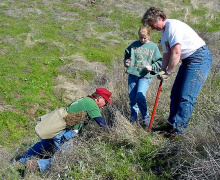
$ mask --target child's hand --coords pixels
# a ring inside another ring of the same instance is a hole
[[[152,66],[145,66],[145,68],[148,72],[152,71]]]
[[[130,62],[132,62],[130,60],[126,60],[125,62],[125,66],[128,67],[130,66]]]

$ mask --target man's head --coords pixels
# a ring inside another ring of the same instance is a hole
[[[160,9],[158,8],[152,7],[148,9],[145,13],[142,18],[142,23],[143,25],[147,25],[151,27],[153,30],[157,30],[160,31],[164,29],[165,27],[166,14]]]
[[[113,104],[110,99],[110,98],[112,94],[112,93],[107,90],[108,89],[102,88],[97,88],[95,93],[93,95],[95,98],[95,100],[97,104],[99,107],[100,108],[104,107],[107,103],[111,104],[112,106]]]

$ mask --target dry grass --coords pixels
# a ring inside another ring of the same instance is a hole
[[[109,145],[119,146],[137,146],[141,143],[140,138],[149,135],[144,131],[139,128],[141,127],[131,125],[129,121],[126,117],[129,113],[128,108],[127,85],[127,77],[124,72],[123,67],[119,64],[115,62],[113,66],[114,71],[106,76],[105,75],[97,77],[96,82],[93,82],[89,87],[88,92],[95,89],[97,87],[104,87],[108,89],[113,92],[112,98],[114,107],[109,106],[103,109],[103,115],[107,121],[109,125],[109,133],[104,132],[100,130],[96,123],[91,122],[87,125],[83,131],[82,135],[78,137],[73,139],[72,143],[73,145],[70,149],[66,150],[61,154],[56,154],[55,159],[56,163],[53,164],[52,169],[43,175],[48,178],[53,179],[65,174],[69,177],[70,172],[76,168],[80,168],[80,172],[90,172],[91,179],[97,179],[102,178],[94,172],[98,170],[94,168],[99,166],[104,162],[100,162],[100,160],[105,161],[117,161],[117,159],[110,159],[114,158],[107,149]],[[106,162],[106,169],[110,168]],[[154,138],[158,140],[157,136]],[[116,81],[112,81],[113,78]]]
[[[156,153],[153,158],[160,158],[165,161],[167,166],[172,170],[173,178],[176,179],[218,179],[220,175],[220,154],[219,156],[220,146],[219,142],[220,136],[219,132],[220,128],[219,119],[219,91],[214,87],[213,87],[216,81],[219,77],[219,73],[217,70],[219,65],[219,61],[215,61],[218,56],[219,58],[219,52],[215,47],[218,42],[214,36],[205,34],[203,38],[209,37],[208,46],[211,41],[216,43],[210,44],[210,48],[213,54],[214,62],[211,73],[197,101],[193,115],[187,132],[184,138],[176,142],[170,142],[169,140],[165,140],[155,132],[153,137],[147,136],[156,144],[161,143],[167,148],[163,148]],[[100,154],[105,151],[104,147],[100,148],[97,144],[102,145],[104,138],[108,142],[123,143],[135,145],[139,144],[137,132],[139,132],[139,127],[134,127],[128,122],[129,114],[129,104],[127,90],[127,76],[124,72],[124,69],[121,62],[119,63],[113,63],[113,72],[109,74],[98,77],[96,81],[89,86],[92,89],[97,86],[102,86],[107,88],[114,93],[112,98],[115,106],[112,108],[105,109],[103,113],[109,124],[113,127],[111,130],[111,137],[100,134],[96,134],[90,133],[83,138],[90,137],[89,142],[84,139],[77,141],[73,155],[74,162],[80,167],[86,169],[97,160],[92,158],[91,153],[91,148],[98,147]],[[165,123],[169,113],[169,95],[174,79],[175,74],[169,81],[164,84],[159,101],[154,122],[154,126],[160,126]],[[147,99],[151,111],[153,106],[159,82],[154,78],[147,93]],[[79,152],[83,152],[83,157],[78,155]],[[80,157],[77,161],[74,160]],[[140,132],[145,134],[147,132]]]
[[[83,131],[82,135],[73,139],[72,142],[70,140],[68,143],[73,145],[70,149],[64,150],[62,154],[55,154],[55,162],[52,166],[51,170],[42,175],[50,179],[54,179],[62,176],[70,177],[74,178],[74,176],[70,175],[72,171],[76,171],[78,168],[78,172],[85,173],[85,174],[89,173],[89,177],[82,177],[78,179],[103,179],[102,176],[106,176],[96,173],[100,170],[96,169],[100,166],[108,171],[108,168],[113,168],[109,166],[107,162],[111,161],[115,162],[116,160],[114,155],[110,155],[115,152],[109,151],[109,145],[119,146],[136,146],[140,141],[138,140],[137,127],[133,126],[117,111],[115,115],[114,127],[109,129],[109,133],[104,132],[99,129],[95,123],[90,123]]]
[[[114,105],[115,106],[103,109],[103,114],[110,127],[110,135],[100,131],[96,124],[89,124],[82,135],[74,139],[68,143],[73,143],[73,147],[61,154],[56,153],[55,157],[56,163],[54,163],[51,170],[44,173],[40,177],[31,173],[26,179],[65,179],[65,176],[70,174],[73,169],[78,167],[86,176],[78,179],[87,179],[86,175],[88,171],[93,175],[89,179],[103,179],[95,173],[95,166],[100,166],[100,161],[107,162],[111,158],[111,154],[107,154],[107,144],[118,146],[136,146],[140,143],[139,138],[141,136],[146,137],[156,144],[162,144],[165,148],[158,149],[158,151],[151,159],[160,157],[172,171],[173,175],[173,179],[220,179],[220,133],[220,129],[219,80],[220,76],[219,72],[220,64],[219,58],[220,54],[219,47],[219,32],[211,34],[202,34],[213,55],[214,60],[211,73],[195,105],[195,109],[186,135],[181,141],[171,142],[160,135],[156,133],[149,135],[138,127],[132,126],[129,122],[129,104],[127,88],[127,76],[124,71],[121,60],[112,64],[112,72],[105,74],[102,70],[106,68],[98,63],[86,62],[83,56],[73,56],[63,57],[59,60],[68,61],[75,61],[71,64],[59,68],[72,73],[85,66],[85,70],[90,70],[95,74],[96,80],[91,83],[74,80],[59,76],[56,80],[58,85],[55,89],[55,94],[62,93],[63,100],[68,102],[80,96],[90,94],[98,87],[104,87],[113,92],[112,97]],[[158,127],[166,123],[169,112],[169,97],[175,74],[167,82],[163,84],[163,89],[161,93],[156,113],[153,126]],[[158,0],[153,3],[139,1],[123,0],[118,1],[114,0],[100,1],[107,6],[101,10],[104,12],[112,13],[108,8],[110,4],[122,8],[126,8],[126,11],[134,11],[138,16],[142,16],[145,9],[159,2]],[[163,1],[165,10],[169,15],[170,9],[177,11],[183,11],[186,13],[182,20],[188,20],[197,23],[199,19],[189,16],[192,9],[187,6],[185,10],[177,1],[167,1]],[[205,17],[211,20],[214,20],[213,12],[219,11],[219,1],[216,0],[208,2],[204,0],[192,0],[190,2],[194,9],[198,9],[199,4],[203,3],[209,10]],[[154,78],[147,93],[147,99],[151,112],[156,97],[156,93],[160,82]],[[7,151],[0,146],[0,162],[2,165],[1,171],[5,173],[12,167],[6,163],[11,155],[6,152]],[[9,9],[4,12],[13,17],[17,14],[25,17],[30,13],[34,12],[38,14],[41,13],[38,9],[26,9],[22,15],[20,10]],[[71,18],[77,18],[77,14],[68,14],[56,12],[53,18],[60,20],[71,20]],[[117,27],[117,24],[113,24],[108,18],[100,18],[100,22],[105,22],[107,27]],[[119,36],[120,32],[112,33],[103,33],[98,37],[102,40],[109,36]],[[42,43],[41,40],[35,41],[31,41],[31,34],[27,34],[26,44],[30,46],[36,43]],[[95,33],[92,23],[88,25],[88,31],[83,36],[87,37]],[[88,1],[82,0],[79,3],[70,4],[86,9]],[[11,107],[1,103],[0,110],[11,109]],[[15,43],[14,39],[9,37],[2,40]],[[43,2],[46,6],[51,6],[51,1],[45,0]],[[110,40],[108,44],[121,43],[117,40]],[[63,49],[62,44],[56,44],[52,44]],[[70,19],[64,19],[67,15]],[[118,159],[113,159],[113,161],[118,161]],[[107,164],[104,168],[108,169]],[[16,150],[15,154],[19,153]]]
[[[186,139],[179,144],[181,151],[176,157],[172,159],[173,161],[173,175],[178,177],[178,179],[219,179],[220,175],[220,146],[219,142],[220,136],[219,131],[220,126],[219,122],[214,125],[206,123],[195,127],[187,133]]]
[[[93,179],[102,179],[101,175],[96,173],[98,167],[104,163],[106,169],[111,168],[107,165],[107,161],[117,161],[117,159],[111,159],[112,157],[108,150],[108,145],[121,146],[137,146],[141,143],[140,136],[148,138],[155,144],[161,144],[163,148],[157,150],[147,158],[156,159],[160,159],[165,162],[166,166],[172,170],[174,180],[175,179],[218,179],[220,171],[219,157],[220,147],[219,142],[220,136],[219,132],[220,128],[217,101],[212,100],[218,98],[220,94],[215,94],[212,99],[208,94],[212,94],[213,90],[212,83],[217,76],[215,71],[210,74],[210,77],[201,93],[195,108],[195,112],[192,118],[186,135],[182,140],[175,142],[171,142],[167,139],[162,138],[162,136],[156,133],[149,135],[137,126],[133,126],[128,122],[129,110],[127,88],[127,77],[121,62],[112,63],[113,71],[107,75],[97,76],[97,80],[85,88],[89,95],[97,87],[104,87],[113,92],[112,99],[115,107],[103,108],[103,114],[110,127],[110,134],[100,131],[96,124],[90,123],[83,132],[82,136],[73,139],[68,143],[73,143],[72,147],[61,154],[55,154],[55,162],[50,171],[47,171],[40,176],[44,179],[65,179],[65,177],[72,177],[71,173],[79,168],[79,171],[86,175],[80,179],[87,179],[86,174],[90,173],[89,177]],[[169,112],[169,102],[168,100],[170,91],[174,78],[173,76],[169,81],[164,84],[159,101],[155,117],[154,126],[160,126],[165,123]],[[153,106],[159,82],[154,78],[147,94],[147,98],[151,111]],[[157,169],[153,171],[159,173],[164,169],[158,165]],[[41,179],[32,174],[26,178],[32,179],[36,178]],[[209,93],[206,93],[208,88]],[[204,106],[208,104],[211,106]],[[133,156],[132,153],[128,155]],[[216,65],[212,68],[215,69]]]

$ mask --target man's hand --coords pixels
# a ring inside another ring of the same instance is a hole
[[[169,73],[165,70],[166,71],[162,71],[158,73],[157,78],[161,80],[167,80],[171,74],[167,74]]]

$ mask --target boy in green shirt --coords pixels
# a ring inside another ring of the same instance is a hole
[[[94,94],[81,98],[73,102],[65,108],[67,113],[67,115],[63,118],[66,122],[67,127],[57,134],[57,135],[50,139],[43,139],[32,147],[24,154],[20,160],[20,162],[26,165],[26,171],[28,172],[43,171],[51,167],[52,158],[46,159],[41,159],[37,160],[31,159],[35,156],[37,156],[42,157],[46,151],[50,151],[51,149],[60,150],[65,141],[72,139],[78,132],[81,127],[85,125],[85,121],[89,121],[90,119],[94,119],[99,126],[104,130],[107,130],[107,124],[105,120],[102,116],[100,110],[102,108],[109,103],[109,104],[113,105],[110,99],[112,93],[107,90],[108,89],[102,88],[97,88]],[[67,126],[73,126],[73,129],[68,129]],[[46,128],[50,128],[49,124]]]
[[[133,123],[137,121],[138,115],[139,110],[140,110],[144,127],[148,126],[150,121],[150,117],[148,112],[148,108],[146,100],[146,93],[151,81],[151,78],[155,76],[160,70],[161,72],[162,57],[158,48],[156,44],[150,41],[150,30],[146,26],[142,26],[138,32],[139,40],[132,43],[125,49],[124,64],[127,68],[126,73],[130,75],[128,75],[128,88],[130,103],[131,114],[130,117],[130,122]]]

